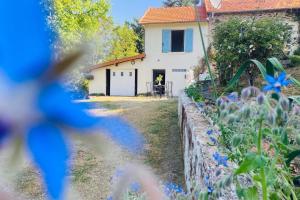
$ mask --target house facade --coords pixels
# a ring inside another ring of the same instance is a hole
[[[204,0],[204,4],[197,8],[191,7],[153,8],[148,9],[140,20],[145,29],[145,53],[136,56],[114,60],[96,65],[91,68],[90,72],[94,79],[90,81],[89,90],[89,94],[99,94],[115,96],[132,96],[159,92],[171,96],[176,96],[193,80],[193,68],[198,65],[200,61],[204,56],[198,23],[200,22],[206,48],[212,43],[212,36],[213,30],[216,24],[233,17],[247,18],[252,17],[278,17],[290,24],[293,28],[291,39],[287,45],[290,54],[299,46],[299,25],[300,17],[299,13],[300,5],[300,0]],[[159,76],[163,77],[161,81],[157,81]]]
[[[119,59],[93,66],[90,71],[93,78],[90,82],[89,89],[90,94],[102,94],[114,96],[132,96],[149,93],[160,92],[170,96],[177,96],[182,89],[184,89],[191,80],[192,69],[198,64],[200,59],[203,58],[204,54],[201,44],[200,32],[197,19],[201,19],[200,20],[206,46],[208,43],[208,25],[205,7],[199,7],[197,10],[192,7],[181,7],[179,8],[151,8],[146,11],[145,15],[141,18],[140,22],[145,28],[145,53],[131,57]],[[162,82],[156,81],[158,76],[162,76]]]

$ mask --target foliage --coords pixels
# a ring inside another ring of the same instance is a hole
[[[261,74],[265,79],[269,76],[273,77],[276,71],[278,71],[284,73],[285,73],[285,70],[283,66],[279,61],[277,58],[268,58],[266,62],[266,68],[263,64],[257,60],[249,60],[242,64],[228,84],[227,90],[228,90],[234,87],[243,74],[244,73],[245,73],[247,69],[255,67],[259,70]],[[290,80],[295,86],[300,88],[300,82],[296,79],[292,77],[290,77]]]
[[[132,22],[126,22],[125,24],[129,26],[135,33],[138,37],[136,41],[136,47],[139,53],[143,53],[145,49],[144,46],[144,42],[145,30],[143,26],[139,23],[138,19],[134,19],[134,21]]]
[[[202,97],[200,90],[201,92],[200,88],[201,89],[199,85],[197,84],[192,84],[185,89],[185,94],[186,92],[187,96],[194,99],[194,101],[199,102],[203,102],[204,100],[203,95]]]
[[[159,77],[158,75],[155,81],[157,84],[161,84],[161,80],[162,82],[164,77],[162,74],[159,74]]]
[[[196,3],[197,5],[200,1],[198,0],[164,0],[163,3],[164,6],[167,7],[177,7],[188,6],[192,6]]]
[[[61,41],[61,48],[63,52],[71,51],[73,47],[85,42],[92,40],[98,34],[106,29],[111,23],[111,19],[108,15],[110,5],[107,0],[100,0],[96,1],[90,0],[54,0],[52,4],[53,8],[53,12],[49,19],[50,26],[54,28],[58,33],[60,37]]]
[[[300,56],[300,47],[299,47],[294,51],[294,55]]]
[[[126,24],[118,27],[114,29],[115,35],[112,44],[112,49],[110,54],[107,59],[108,60],[119,59],[125,57],[137,55],[137,51],[136,42],[138,38],[137,34],[130,28],[128,24]]]
[[[213,38],[214,42],[213,45],[216,51],[214,58],[217,64],[217,68],[219,75],[220,82],[222,85],[226,85],[238,68],[249,59],[255,59],[265,63],[267,57],[277,56],[281,57],[284,53],[283,50],[285,46],[285,42],[289,39],[291,27],[277,18],[265,18],[255,19],[257,18],[250,19],[232,18],[227,21],[217,24],[215,28]],[[257,69],[250,67],[247,70],[248,79],[253,81],[257,74]]]
[[[291,60],[291,64],[294,66],[300,66],[300,56],[298,55],[293,55],[288,58]]]
[[[221,138],[226,138],[225,142],[228,149],[229,157],[239,165],[234,174],[229,180],[237,185],[237,193],[240,199],[251,199],[249,193],[256,196],[261,196],[262,199],[297,199],[294,184],[293,169],[290,163],[295,157],[299,155],[299,144],[296,139],[299,135],[300,105],[296,103],[292,104],[283,94],[270,92],[266,94],[261,92],[258,88],[252,87],[244,88],[240,97],[235,94],[236,98],[231,98],[227,96],[220,97],[217,101],[219,112],[217,123],[223,127]],[[252,183],[251,187],[242,187],[237,176],[242,174],[246,174],[251,177]],[[226,134],[230,133],[229,139]],[[224,127],[226,127],[226,131],[224,133]]]

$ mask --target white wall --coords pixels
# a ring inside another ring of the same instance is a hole
[[[153,69],[166,69],[166,81],[173,81],[173,95],[177,96],[180,90],[185,88],[190,80],[189,75],[191,70],[198,64],[200,59],[205,55],[202,48],[199,29],[197,23],[173,23],[171,24],[161,24],[145,25],[145,49],[146,57],[143,61],[137,60],[133,66],[130,62],[122,63],[117,66],[110,66],[110,67],[93,70],[91,74],[94,75],[94,80],[90,82],[90,93],[101,93],[105,94],[106,88],[106,78],[105,69],[111,68],[126,69],[138,69],[138,94],[147,92],[146,82],[153,82],[153,75],[152,73]],[[189,53],[183,52],[178,52],[162,53],[162,29],[180,30],[189,29],[193,28],[193,51]],[[208,35],[208,23],[202,23],[202,28],[206,46],[207,49]],[[185,68],[186,72],[178,72],[178,69],[184,70]]]

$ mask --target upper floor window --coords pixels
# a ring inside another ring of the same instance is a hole
[[[176,52],[193,52],[193,29],[177,30],[169,30],[165,29],[163,30],[162,31],[162,51],[163,53]]]
[[[174,30],[172,31],[171,32],[171,52],[184,52],[184,30]]]

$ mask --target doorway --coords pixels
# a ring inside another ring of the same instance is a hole
[[[153,89],[154,93],[160,94],[161,95],[165,94],[165,85],[166,75],[166,71],[164,70],[159,69],[155,69],[154,71],[153,69]]]

